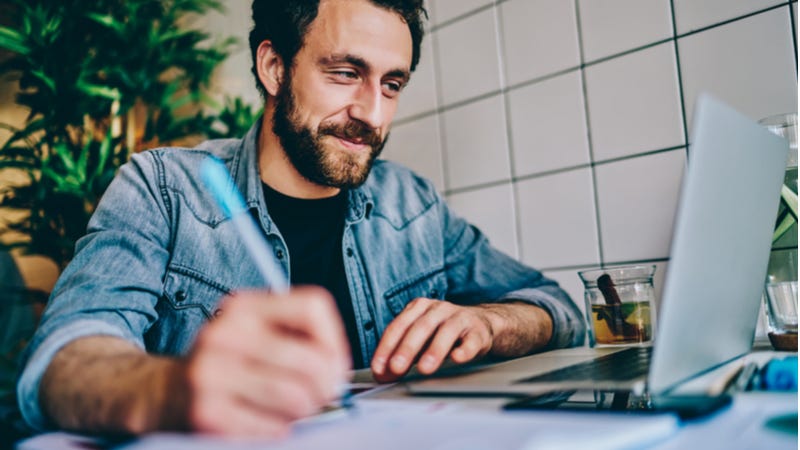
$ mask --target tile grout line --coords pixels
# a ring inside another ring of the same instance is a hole
[[[487,182],[450,189],[446,191],[447,195],[464,193],[497,186],[507,183],[517,183],[579,170],[616,163],[683,149],[685,149],[686,145],[680,145],[622,156],[601,161],[564,167],[546,171],[521,175],[513,175],[509,178],[505,178]]]
[[[439,34],[434,35],[433,30],[430,34],[431,49],[434,79],[435,101],[435,107],[434,114],[436,118],[436,127],[438,131],[440,150],[440,159],[442,175],[443,189],[446,192],[450,185],[449,175],[448,171],[449,163],[447,155],[447,140],[445,134],[445,119],[444,114],[438,112],[443,101],[442,94],[442,87],[441,74],[439,68]]]
[[[675,13],[674,0],[670,0],[670,4],[671,20],[673,32],[673,45],[676,67],[676,73],[678,84],[678,95],[680,103],[684,142],[686,146],[686,157],[688,162],[689,143],[687,119],[686,111],[685,98],[683,86],[683,80],[677,34],[677,26]]]
[[[514,230],[515,234],[514,239],[517,252],[516,259],[522,262],[524,255],[524,250],[522,244],[522,238],[521,199],[519,193],[518,183],[513,181],[516,173],[516,163],[514,153],[514,146],[511,119],[511,111],[510,100],[508,92],[502,93],[502,99],[505,117],[505,126],[510,175],[512,180],[511,186],[511,198],[512,214],[514,221]],[[504,17],[501,10],[501,2],[498,0],[495,4],[495,23],[497,35],[497,43],[498,59],[500,74],[501,89],[507,89],[506,50],[506,44],[503,33],[504,29]]]
[[[588,269],[590,270],[596,268],[603,269],[608,267],[612,267],[626,265],[653,264],[667,262],[670,260],[667,256],[660,258],[656,258],[633,260],[627,260],[613,261],[609,262],[604,265],[592,264],[591,263],[559,266],[542,267],[538,269],[543,272],[552,271],[568,271]]]
[[[590,174],[592,186],[594,204],[595,220],[595,229],[597,240],[597,254],[601,268],[604,262],[604,251],[603,246],[600,207],[593,141],[592,140],[591,121],[589,113],[589,108],[588,91],[586,79],[586,71],[584,63],[585,53],[583,43],[583,39],[582,26],[580,18],[580,13],[579,0],[574,0],[576,27],[578,35],[579,59],[581,64],[581,68],[580,72],[586,132],[587,145],[589,153],[590,163]]]
[[[798,54],[797,37],[796,20],[797,20],[794,9],[792,6],[792,0],[788,4],[790,22],[792,33],[792,41],[794,50],[795,66],[795,75],[797,79],[798,67]]]
[[[401,125],[421,119],[434,114],[438,114],[474,103],[498,95],[502,94],[567,74],[574,71],[583,70],[588,67],[641,51],[670,42],[675,42],[680,39],[742,20],[786,6],[788,3],[782,3],[724,21],[678,35],[673,12],[673,37],[663,39],[588,62],[583,62],[583,55],[580,66],[572,67],[517,83],[512,85],[455,101],[451,103],[440,102],[435,109],[413,114],[396,121],[396,125]],[[490,4],[474,11],[482,12],[487,11]],[[497,0],[497,6],[510,0]],[[795,31],[794,22],[792,22],[792,30]],[[789,3],[796,3],[791,0]]]

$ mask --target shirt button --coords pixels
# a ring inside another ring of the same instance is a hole
[[[348,247],[346,250],[346,255],[349,257],[353,257],[354,253],[352,249]]]
[[[435,289],[430,292],[430,297],[428,298],[437,299],[439,296],[439,291]]]
[[[186,295],[185,291],[181,290],[180,290],[175,293],[175,301],[180,303],[181,302],[185,301],[187,296]]]
[[[284,252],[280,249],[279,248],[276,252],[276,257],[279,259],[283,259],[284,257]]]
[[[368,321],[364,323],[363,326],[366,331],[369,331],[373,329],[374,327],[374,322],[372,321]]]

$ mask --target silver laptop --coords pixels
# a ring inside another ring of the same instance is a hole
[[[687,171],[684,177],[655,341],[651,348],[580,348],[559,350],[496,364],[468,368],[460,375],[409,381],[409,392],[425,394],[533,394],[562,389],[628,389],[662,395],[685,381],[747,353],[752,345],[771,245],[771,240],[788,152],[788,143],[709,95],[701,95],[696,104]],[[638,375],[618,367],[610,376],[598,368],[600,363],[619,356],[630,356],[647,361]]]

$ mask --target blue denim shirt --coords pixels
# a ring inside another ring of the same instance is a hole
[[[199,329],[219,312],[217,303],[224,295],[235,290],[268,286],[254,266],[238,234],[200,181],[199,166],[210,153],[224,161],[287,274],[292,260],[265,203],[257,162],[257,146],[260,124],[256,124],[243,140],[211,140],[194,149],[164,148],[137,154],[121,170],[104,195],[89,224],[87,235],[77,242],[75,256],[58,281],[40,325],[23,358],[24,367],[17,384],[18,401],[25,421],[38,430],[51,426],[38,405],[39,380],[55,353],[71,340],[88,335],[119,336],[154,354],[186,355]],[[553,319],[553,334],[547,348],[582,345],[586,331],[578,308],[555,282],[491,247],[480,231],[452,213],[430,182],[395,164],[378,160],[364,186],[351,190],[342,242],[343,255],[364,361],[370,361],[385,327],[416,297],[443,299],[463,305],[514,300],[526,301],[544,308]]]

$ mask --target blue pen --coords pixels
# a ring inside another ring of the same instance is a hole
[[[238,232],[263,279],[275,293],[286,293],[289,289],[289,284],[280,265],[275,259],[262,234],[252,217],[248,214],[243,198],[236,188],[225,165],[219,160],[213,157],[208,157],[201,165],[201,178],[225,214],[230,217],[231,222]]]
[[[207,157],[201,165],[201,178],[225,214],[229,216],[233,225],[237,230],[262,277],[274,293],[286,293],[289,289],[289,283],[280,265],[275,259],[252,216],[248,215],[245,203],[226,167],[221,161],[213,157]],[[352,396],[348,387],[342,387],[341,406],[349,411],[354,406]]]

